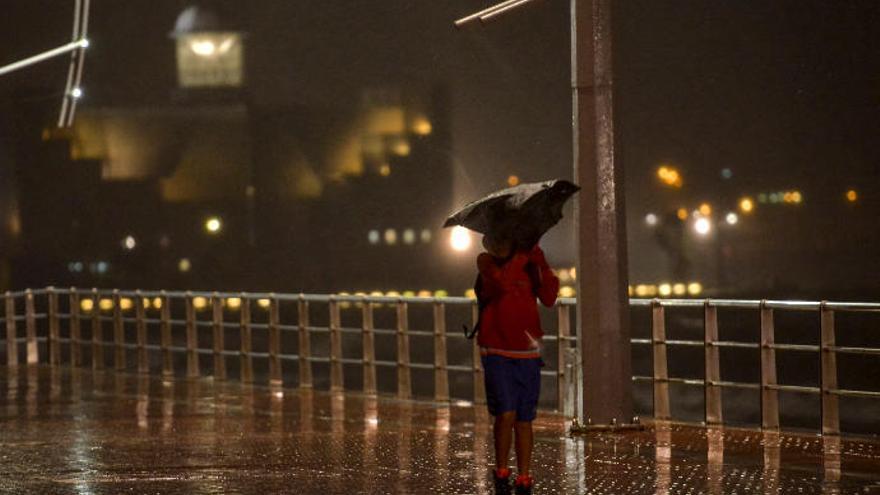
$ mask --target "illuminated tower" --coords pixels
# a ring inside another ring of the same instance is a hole
[[[182,90],[236,90],[244,85],[244,33],[239,29],[222,21],[216,13],[199,6],[190,6],[180,14],[170,35],[176,41],[176,55],[178,88]]]

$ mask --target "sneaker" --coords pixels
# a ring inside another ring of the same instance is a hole
[[[497,470],[493,470],[493,475],[495,491],[495,495],[511,495],[512,491],[511,490],[510,479],[511,473],[509,469],[503,468]]]
[[[534,479],[529,476],[519,475],[515,481],[515,495],[531,495],[534,483]]]

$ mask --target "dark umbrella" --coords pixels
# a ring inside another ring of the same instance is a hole
[[[581,188],[569,181],[557,179],[538,183],[527,183],[498,191],[468,204],[447,218],[444,227],[460,225],[480,233],[502,238],[510,238],[519,248],[529,248],[535,245],[543,235],[562,218],[562,209],[566,201]]]

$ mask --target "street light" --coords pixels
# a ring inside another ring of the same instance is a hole
[[[749,197],[745,197],[740,200],[739,205],[740,210],[744,213],[751,213],[754,209],[754,201]]]
[[[694,224],[694,228],[697,233],[702,236],[705,236],[709,234],[711,230],[711,221],[707,218],[698,218]]]
[[[222,228],[222,223],[219,217],[211,217],[206,220],[205,224],[205,228],[207,232],[211,234],[215,234],[219,233]]]
[[[452,229],[450,240],[450,244],[453,250],[460,252],[468,250],[472,243],[471,235],[467,229],[461,226],[457,226]]]

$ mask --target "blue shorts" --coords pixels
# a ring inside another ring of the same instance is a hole
[[[492,416],[497,416],[502,413],[516,411],[516,421],[533,421],[536,417],[541,381],[540,369],[543,361],[539,358],[519,359],[490,354],[482,356],[482,364],[484,371],[486,396],[489,412]]]

